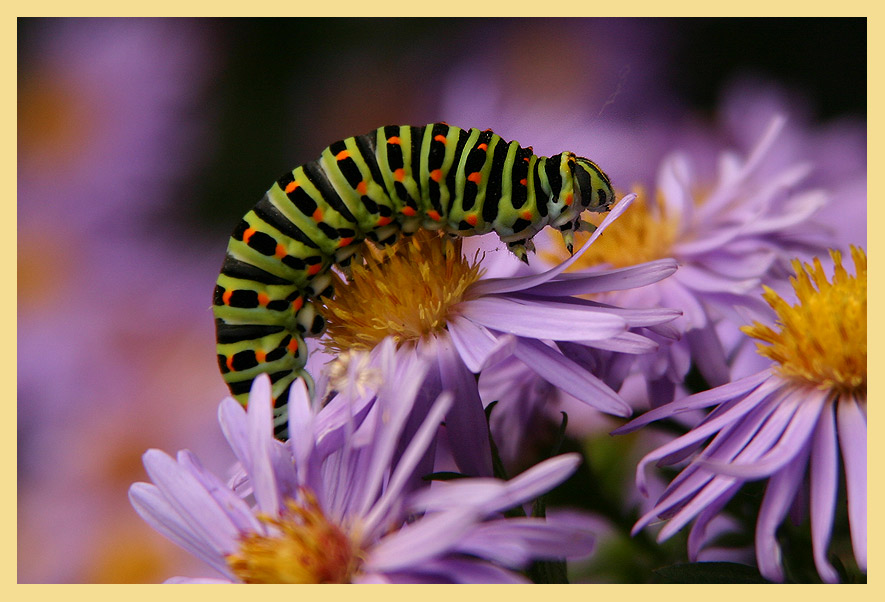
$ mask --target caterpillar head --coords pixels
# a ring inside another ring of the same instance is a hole
[[[614,201],[614,194],[609,177],[591,160],[581,157],[576,157],[569,164],[575,189],[574,193],[582,208],[594,212],[605,212],[609,211]]]
[[[584,211],[598,212],[600,213],[609,211],[616,198],[609,178],[593,161],[567,152],[565,160],[572,177],[573,193],[576,200],[571,212],[564,212],[560,219],[563,223],[556,224],[560,230],[569,253],[573,252],[574,232],[579,231],[592,231],[596,227],[588,222],[581,220],[580,214]]]

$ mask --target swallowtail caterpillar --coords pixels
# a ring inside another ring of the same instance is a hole
[[[422,126],[385,126],[366,134],[338,141],[323,150],[318,158],[283,175],[234,229],[214,293],[218,364],[233,396],[245,405],[253,379],[263,372],[271,376],[277,426],[285,428],[285,403],[290,385],[300,377],[313,384],[306,370],[307,350],[304,338],[322,334],[325,324],[315,307],[319,297],[331,295],[331,267],[347,268],[365,238],[382,247],[421,228],[467,237],[495,231],[517,257],[527,262],[526,253],[534,249],[531,238],[548,224],[560,230],[570,252],[575,231],[595,228],[580,218],[582,211],[606,212],[615,199],[609,178],[593,161],[566,152],[550,157],[535,156],[530,148],[504,140],[490,130],[462,129],[441,122]]]

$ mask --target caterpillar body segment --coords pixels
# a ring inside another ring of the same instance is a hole
[[[233,231],[213,298],[219,366],[233,396],[245,405],[252,380],[260,373],[270,374],[279,425],[284,426],[288,388],[297,377],[312,382],[304,367],[308,356],[304,338],[321,335],[325,325],[315,306],[320,297],[332,295],[330,267],[348,268],[364,239],[383,246],[419,229],[443,230],[451,235],[470,236],[496,232],[514,254],[526,262],[532,237],[547,224],[559,229],[570,251],[574,232],[593,228],[579,217],[583,211],[607,212],[615,198],[609,179],[594,162],[567,152],[547,158],[534,155],[531,148],[504,140],[490,130],[466,129],[436,123],[423,126],[384,126],[367,134],[338,141],[323,150],[318,158],[281,176]]]

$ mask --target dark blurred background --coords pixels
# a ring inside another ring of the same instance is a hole
[[[152,582],[177,574],[206,574],[199,565],[143,525],[127,503],[126,490],[130,482],[145,479],[139,456],[149,447],[194,449],[221,473],[230,461],[215,423],[215,409],[226,391],[215,369],[210,295],[231,229],[281,173],[316,157],[330,142],[387,124],[420,124],[441,120],[463,127],[489,128],[547,155],[570,149],[599,161],[621,187],[652,182],[659,159],[677,145],[697,143],[746,151],[757,105],[785,112],[802,128],[849,124],[862,134],[866,118],[866,19],[18,19],[18,577],[21,582]]]

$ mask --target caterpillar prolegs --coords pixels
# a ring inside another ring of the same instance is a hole
[[[234,230],[214,293],[218,363],[233,396],[245,405],[253,378],[267,372],[272,380],[278,426],[283,426],[288,389],[298,377],[313,383],[304,368],[308,356],[304,338],[321,335],[325,325],[315,308],[318,298],[332,294],[330,267],[348,267],[359,244],[366,239],[383,246],[394,242],[400,234],[424,228],[466,237],[495,231],[517,257],[527,262],[526,252],[534,249],[531,238],[547,224],[559,229],[570,252],[575,231],[594,229],[580,218],[582,211],[607,212],[615,199],[609,178],[591,161],[568,151],[548,158],[534,155],[531,148],[504,140],[490,130],[466,129],[436,123],[423,126],[386,126],[366,134],[338,141],[321,152],[320,157],[281,176]]]

